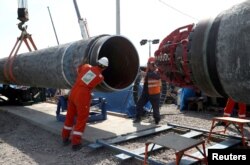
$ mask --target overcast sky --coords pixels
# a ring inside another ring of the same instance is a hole
[[[148,45],[141,46],[139,43],[142,39],[164,39],[166,36],[177,28],[188,24],[195,23],[205,18],[215,15],[236,3],[242,2],[244,0],[121,0],[121,34],[131,40],[137,49],[140,57],[140,61],[141,65],[144,65],[149,55],[149,49]],[[30,20],[26,23],[28,26],[28,30],[39,49],[58,45],[57,43],[52,26],[47,6],[49,7],[54,23],[60,44],[76,41],[81,39],[81,35],[73,2],[73,0],[28,0],[28,7]],[[116,0],[78,0],[78,6],[82,17],[87,19],[90,36],[94,36],[104,34],[109,34],[114,35],[116,32],[116,15],[115,7]],[[7,57],[15,43],[16,38],[21,34],[17,27],[18,20],[17,19],[17,0],[0,0],[0,20],[1,24],[0,37],[0,58]],[[152,55],[158,47],[158,44],[156,45],[152,45]],[[26,52],[27,50],[24,44],[20,52]]]

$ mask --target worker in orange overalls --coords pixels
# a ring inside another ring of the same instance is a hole
[[[98,60],[98,65],[96,66],[92,66],[88,64],[84,64],[79,66],[78,69],[78,75],[75,83],[71,90],[71,92],[68,99],[68,106],[67,113],[63,129],[62,130],[62,134],[63,144],[66,145],[72,143],[72,149],[75,151],[81,149],[82,147],[81,139],[89,116],[89,112],[91,101],[91,92],[93,88],[94,88],[104,80],[104,78],[102,74],[102,71],[108,67],[108,60],[106,57],[102,57],[102,58]],[[72,130],[72,137],[70,142],[70,136]]]
[[[228,98],[226,106],[224,109],[224,113],[223,116],[226,117],[230,117],[231,115],[236,102],[231,98]],[[238,102],[238,106],[239,108],[238,113],[238,117],[241,118],[246,118],[246,104],[244,103]]]
[[[153,109],[153,115],[155,122],[155,124],[159,124],[161,118],[160,117],[159,106],[160,102],[161,82],[160,75],[158,71],[158,69],[155,63],[155,58],[153,57],[151,57],[148,59],[147,68],[145,75],[144,83],[142,93],[137,103],[136,108],[136,114],[135,118],[133,122],[136,123],[140,122],[143,114],[143,105],[144,107],[149,100],[151,104]]]

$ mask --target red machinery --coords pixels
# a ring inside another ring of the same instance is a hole
[[[222,12],[215,17],[199,21],[196,25],[192,24],[178,28],[165,38],[164,38],[155,54],[160,71],[163,79],[172,84],[181,87],[197,87],[207,95],[213,97],[229,97],[238,102],[250,103],[250,55],[250,50],[249,46],[250,42],[249,38],[250,30],[250,24],[249,20],[250,14],[250,1],[246,1],[232,7],[229,9]]]
[[[181,87],[186,86],[191,86],[193,85],[191,79],[190,72],[191,72],[188,66],[189,65],[188,54],[188,46],[189,42],[188,39],[189,35],[193,28],[194,24],[189,24],[191,25],[184,26],[177,29],[165,38],[163,40],[159,46],[159,49],[155,52],[155,56],[157,61],[157,65],[159,66],[159,70],[162,74],[162,79],[166,81]]]

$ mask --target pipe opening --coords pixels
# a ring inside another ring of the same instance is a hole
[[[107,69],[103,71],[104,78],[104,82],[100,85],[108,91],[117,91],[122,90],[130,86],[134,81],[137,75],[139,67],[139,59],[138,54],[135,48],[131,42],[127,39],[123,37],[119,36],[109,36],[107,40],[106,39],[99,49],[98,60],[102,57],[107,57],[109,61],[109,65]]]

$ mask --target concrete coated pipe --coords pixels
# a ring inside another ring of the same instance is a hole
[[[191,48],[189,54],[189,58],[194,84],[196,85],[206,93],[212,96],[221,97],[231,97],[235,100],[247,103],[250,103],[250,37],[250,1],[246,1],[234,6],[230,9],[222,12],[216,18],[199,22],[195,27],[193,32],[190,36],[191,38],[190,42]]]
[[[97,60],[102,57],[107,57],[109,60],[109,66],[103,73],[105,78],[103,83],[98,86],[95,90],[108,92],[113,91],[120,91],[130,86],[134,81],[138,72],[139,66],[139,59],[138,54],[134,46],[127,38],[120,36],[101,35],[99,36],[66,44],[27,53],[19,54],[13,59],[4,58],[0,60],[0,83],[7,84],[13,84],[37,87],[65,88],[69,88],[74,84],[76,77],[76,68],[81,64],[88,63],[92,65],[96,65]]]
[[[231,7],[231,8],[220,13],[216,17],[200,21],[196,24],[190,24],[179,28],[175,30],[162,40],[157,51],[155,53],[157,64],[164,80],[179,87],[197,87],[203,91],[207,95],[213,97],[230,97],[239,102],[244,102],[250,104],[250,23],[250,1],[246,1]]]

